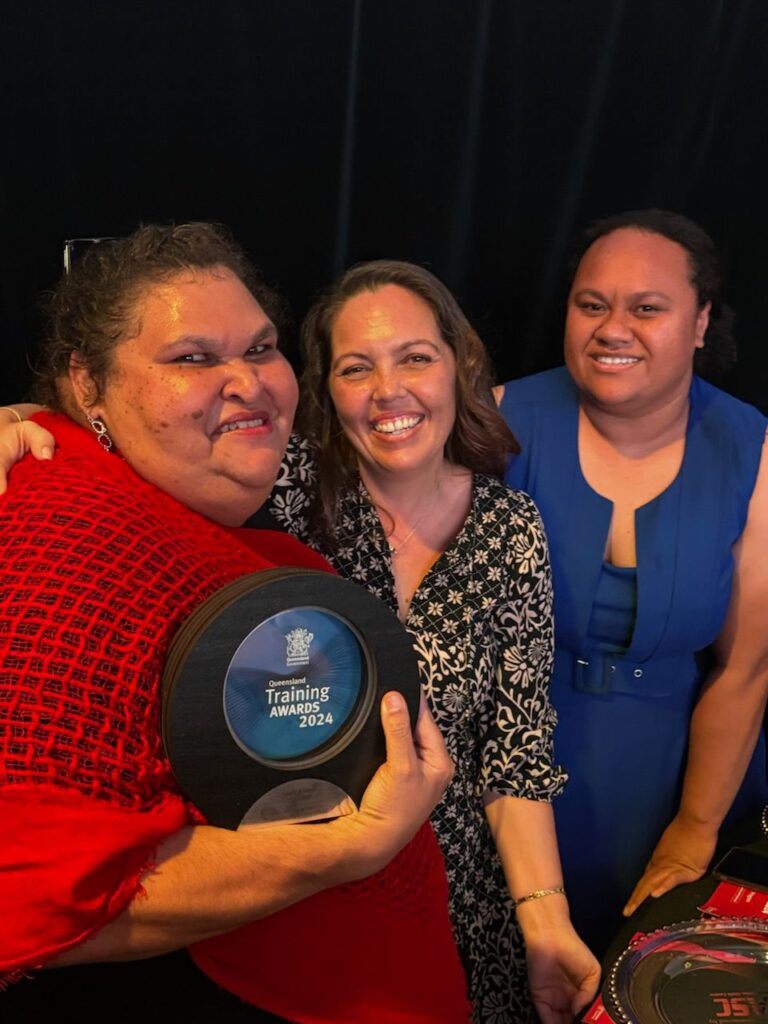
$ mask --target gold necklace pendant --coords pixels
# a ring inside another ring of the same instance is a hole
[[[406,536],[394,546],[389,539],[387,542],[392,556],[396,558],[413,536],[420,525],[433,510],[437,503],[438,497],[441,495],[439,486],[434,497],[428,508],[425,511],[417,520]]]

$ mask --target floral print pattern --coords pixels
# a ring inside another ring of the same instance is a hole
[[[547,546],[539,515],[531,498],[491,477],[475,476],[471,510],[458,536],[428,572],[412,599],[406,624],[418,659],[424,692],[456,766],[455,776],[432,821],[443,852],[450,885],[451,911],[457,942],[466,967],[476,1024],[527,1024],[536,1020],[527,989],[525,953],[501,866],[483,809],[483,792],[548,801],[562,789],[567,777],[552,761],[552,734],[556,718],[547,697],[553,656],[552,594]],[[398,612],[390,549],[377,513],[361,481],[356,489],[342,496],[336,550],[321,550],[341,575],[359,583]],[[315,476],[311,448],[294,437],[271,501],[270,513],[285,529],[307,540],[307,514]]]

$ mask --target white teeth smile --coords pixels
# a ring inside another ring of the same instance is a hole
[[[594,357],[598,363],[605,365],[630,365],[639,362],[639,357],[621,357],[599,356]]]
[[[221,433],[224,433],[238,430],[263,426],[267,421],[261,417],[249,420],[244,420],[223,424],[219,429]]]
[[[393,434],[402,432],[415,426],[421,421],[422,417],[416,416],[414,417],[399,417],[394,420],[391,420],[373,424],[373,430],[380,433],[389,434]]]

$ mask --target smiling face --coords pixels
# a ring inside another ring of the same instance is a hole
[[[444,460],[444,449],[455,422],[456,365],[452,350],[441,337],[432,310],[419,296],[397,285],[387,285],[373,292],[364,291],[347,300],[336,318],[331,333],[330,393],[341,425],[357,453],[362,471],[377,477],[393,473],[414,475],[433,474],[436,479]]]
[[[133,310],[140,331],[115,346],[111,368],[100,399],[91,405],[87,396],[95,391],[85,368],[72,367],[72,387],[91,416],[103,418],[116,447],[139,474],[188,506],[220,522],[236,526],[260,506],[272,488],[291,429],[297,401],[297,382],[287,361],[277,349],[277,331],[254,297],[231,271],[218,267],[181,273],[145,290]]]
[[[569,295],[565,337],[565,362],[585,401],[629,415],[650,411],[687,395],[692,372],[694,350],[702,345],[709,318],[709,305],[699,310],[685,248],[661,235],[633,228],[622,228],[602,237],[592,244],[580,261]]]

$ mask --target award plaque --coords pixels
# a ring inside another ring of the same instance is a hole
[[[756,1024],[768,1021],[768,922],[734,918],[720,918],[676,924],[637,938],[618,959],[611,970],[605,994],[605,1006],[614,1021],[630,1024],[714,1024],[731,1019]]]
[[[178,785],[212,824],[233,828],[246,824],[324,819],[354,809],[386,753],[378,708],[382,695],[391,688],[403,692],[413,724],[419,708],[419,673],[410,638],[397,618],[382,602],[358,586],[322,571],[282,568],[248,575],[217,591],[194,612],[178,632],[170,648],[163,680],[162,735]]]

